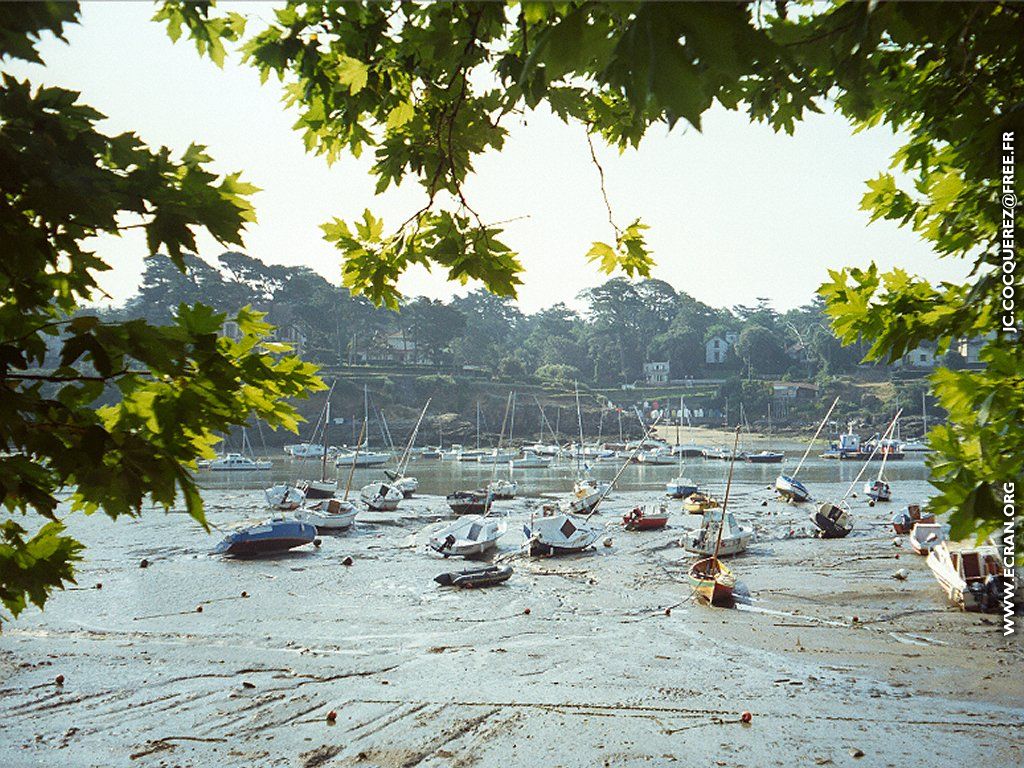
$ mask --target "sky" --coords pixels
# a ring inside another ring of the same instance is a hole
[[[706,114],[701,132],[680,122],[670,134],[665,127],[653,127],[637,152],[597,146],[615,218],[622,225],[639,216],[651,227],[647,235],[657,263],[652,275],[713,306],[747,305],[764,296],[780,311],[808,303],[830,268],[878,263],[883,269],[897,266],[931,280],[964,280],[969,266],[954,260],[941,260],[911,232],[886,221],[872,223],[859,207],[866,181],[887,168],[900,139],[884,127],[855,134],[837,114],[811,115],[791,137],[750,122],[744,114],[717,108]],[[309,266],[335,284],[340,283],[340,254],[323,240],[319,225],[336,217],[352,221],[367,207],[394,227],[424,204],[422,189],[413,179],[376,197],[370,159],[344,158],[329,168],[323,159],[305,153],[300,134],[291,129],[296,116],[281,107],[281,87],[273,78],[261,86],[256,71],[231,57],[222,69],[199,57],[190,41],[171,43],[148,3],[83,3],[82,24],[68,29],[68,45],[50,38],[41,47],[46,66],[5,64],[5,69],[33,81],[81,90],[83,100],[108,116],[100,128],[111,133],[133,130],[152,146],[165,145],[180,153],[192,142],[207,145],[217,172],[238,172],[262,189],[253,199],[259,221],[246,230],[244,252],[268,263]],[[579,308],[578,293],[609,279],[584,258],[593,240],[613,241],[584,131],[543,111],[506,124],[510,131],[504,150],[477,158],[466,196],[486,221],[509,221],[503,241],[519,253],[525,271],[518,304],[529,313],[562,301]],[[100,276],[100,285],[117,304],[135,293],[147,253],[141,231],[91,244],[114,269]],[[443,271],[415,267],[398,284],[403,293],[445,299],[478,286],[447,282]],[[257,26],[271,17],[270,4],[220,4],[251,17]],[[199,238],[199,256],[213,259],[226,248],[206,235]]]

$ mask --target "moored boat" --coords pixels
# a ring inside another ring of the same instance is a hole
[[[297,487],[302,490],[305,495],[306,499],[327,499],[332,498],[337,494],[338,484],[336,480],[312,480],[300,482]]]
[[[496,547],[499,539],[507,531],[507,523],[503,520],[483,515],[462,518],[436,532],[429,538],[428,547],[445,557],[454,556],[469,557],[481,555]]]
[[[360,489],[360,498],[371,511],[394,511],[404,497],[402,491],[389,483],[379,482],[373,482]]]
[[[690,532],[684,539],[684,547],[687,551],[708,556],[715,554],[716,542],[719,542],[719,530],[723,518],[723,512],[719,510],[708,510],[704,514],[700,528]],[[725,512],[724,516],[725,520],[725,528],[722,532],[718,546],[718,557],[732,556],[745,551],[754,536],[753,526],[740,526],[731,512]]]
[[[865,495],[873,501],[878,502],[885,502],[890,501],[892,497],[891,488],[888,482],[880,479],[875,479],[877,480],[865,482],[864,491]]]
[[[509,500],[515,498],[518,487],[517,482],[505,479],[491,480],[486,489],[494,500]]]
[[[712,605],[716,606],[727,607],[733,604],[734,592],[736,581],[735,575],[716,557],[713,556],[696,561],[689,569],[688,576],[691,586],[698,595]]]
[[[693,493],[685,499],[682,505],[684,510],[691,514],[702,514],[707,510],[719,507],[719,502],[711,496],[702,492],[697,491]]]
[[[640,506],[635,507],[622,518],[624,529],[631,531],[656,530],[666,527],[669,517],[667,505],[661,504],[656,507]]]
[[[672,498],[679,499],[685,498],[698,491],[698,487],[696,483],[687,477],[676,477],[665,484],[666,495]]]
[[[320,532],[346,530],[352,526],[355,520],[358,510],[356,506],[346,500],[331,498],[305,508],[295,515],[298,519],[311,524]]]
[[[278,484],[264,490],[264,493],[268,506],[273,509],[281,511],[292,511],[299,508],[303,503],[306,497],[304,492],[300,488],[284,484]]]
[[[395,487],[402,493],[404,498],[412,498],[420,486],[416,477],[404,476],[393,470],[385,470],[385,474],[391,482],[391,484]]]
[[[540,456],[531,450],[525,450],[521,457],[510,459],[510,465],[511,469],[540,469],[549,467],[551,463],[551,458]]]
[[[594,544],[603,532],[604,528],[593,524],[586,519],[577,515],[563,512],[552,506],[545,506],[540,517],[531,516],[530,524],[523,527],[529,554],[535,556],[568,554],[581,552]]]
[[[1001,608],[1003,587],[1002,569],[998,550],[993,546],[966,548],[953,547],[944,542],[934,546],[927,556],[927,563],[933,574],[951,602],[962,610],[976,612],[998,612]]]
[[[780,463],[784,460],[785,456],[782,452],[765,450],[754,453],[747,453],[744,457],[744,462],[762,464],[776,463]]]
[[[894,514],[891,521],[894,532],[901,535],[905,535],[911,532],[915,524],[921,523],[930,524],[936,521],[934,515],[922,512],[920,505],[913,504],[907,506],[907,508]]]
[[[775,490],[784,500],[796,503],[802,503],[810,500],[810,492],[801,482],[790,476],[784,475],[780,475],[776,478],[775,485]]]
[[[213,553],[235,556],[250,556],[277,553],[313,542],[316,536],[316,530],[313,525],[299,520],[281,517],[275,517],[261,523],[238,529],[227,535],[214,549]]]
[[[831,539],[845,537],[852,531],[854,524],[853,516],[845,500],[837,503],[825,502],[819,505],[815,511],[810,516],[810,520],[818,529],[817,534],[819,538]]]
[[[945,526],[937,523],[915,523],[908,536],[908,540],[912,549],[915,553],[923,556],[928,554],[934,547],[946,541]]]
[[[434,578],[435,582],[442,586],[451,586],[461,588],[480,588],[492,586],[502,583],[511,577],[513,570],[511,566],[504,565],[502,566],[492,566],[449,573],[440,574]]]
[[[468,491],[457,491],[447,495],[446,500],[455,515],[478,514],[486,512],[490,505],[491,498],[487,491],[483,489]]]
[[[224,456],[210,461],[207,468],[211,471],[258,471],[271,469],[273,465],[270,460],[255,460],[239,453],[229,453]]]

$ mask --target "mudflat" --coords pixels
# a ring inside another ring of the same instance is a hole
[[[515,573],[506,584],[482,591],[438,588],[432,576],[465,566],[425,552],[428,532],[449,514],[441,497],[409,499],[394,513],[362,513],[353,531],[274,559],[227,560],[207,554],[217,540],[178,514],[151,513],[136,521],[75,520],[75,529],[91,548],[76,589],[56,595],[44,614],[31,609],[0,636],[0,764],[7,766],[350,766],[841,765],[892,766],[957,764],[1020,765],[1024,760],[1020,643],[1002,638],[1000,617],[961,613],[949,607],[926,565],[886,525],[894,507],[853,500],[858,527],[846,540],[823,541],[807,537],[807,511],[773,499],[764,483],[739,483],[731,507],[741,522],[754,524],[758,541],[729,564],[740,580],[737,608],[721,610],[696,603],[685,578],[692,557],[678,545],[684,531],[700,522],[672,502],[669,528],[654,532],[624,533],[616,523],[632,504],[658,500],[657,492],[616,492],[596,520],[606,521],[611,544],[577,556],[531,559],[521,556],[522,527],[541,500],[520,499],[499,505],[510,523],[495,559],[512,563]],[[259,510],[259,492],[218,490],[209,497],[210,520],[223,527]]]

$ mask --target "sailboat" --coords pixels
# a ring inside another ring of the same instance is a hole
[[[222,457],[212,460],[207,468],[211,471],[254,471],[271,469],[273,465],[269,459],[253,459],[250,455],[253,451],[247,436],[247,430],[243,426],[242,431],[242,453],[229,453]]]
[[[314,525],[318,531],[333,531],[346,530],[351,527],[355,520],[358,510],[356,506],[348,500],[356,465],[354,461],[350,466],[349,474],[342,499],[332,498],[322,500],[313,505],[306,507],[296,514],[296,518]],[[362,442],[367,423],[363,423],[356,449],[357,453]]]
[[[411,498],[419,488],[418,478],[405,475],[411,458],[412,451],[420,426],[431,401],[428,398],[417,421],[395,470],[385,470],[385,474],[402,493],[405,498]]]
[[[732,604],[736,580],[735,575],[719,559],[723,532],[726,526],[719,523],[714,549],[711,556],[697,561],[691,566],[688,572],[689,580],[695,592],[712,606],[728,606]],[[724,523],[729,498],[739,439],[740,427],[737,425],[721,516]]]
[[[678,475],[665,484],[666,493],[669,497],[678,499],[685,498],[698,491],[698,485],[687,477],[683,477],[683,468],[685,452],[679,444],[679,426],[676,430],[676,448],[674,452],[678,454]],[[680,396],[680,423],[685,412],[683,398]],[[688,415],[686,425],[690,426]]]
[[[320,479],[301,482],[297,485],[303,492],[306,499],[317,499],[332,498],[336,493],[338,485],[337,480],[327,480],[328,430],[331,419],[330,397],[337,382],[333,382],[327,396],[323,413],[323,429],[321,450],[319,456],[321,460],[321,468]]]
[[[917,453],[926,452],[931,450],[925,441],[928,431],[926,403],[926,394],[923,390],[921,394],[922,408],[923,430],[921,439],[907,442],[901,443],[900,447],[903,452]]]
[[[339,454],[335,460],[335,467],[348,466],[369,467],[384,464],[392,458],[391,454],[386,452],[377,452],[369,450],[369,442],[368,431],[364,428],[365,444],[358,446],[356,451],[349,451]],[[364,425],[368,423],[369,413],[368,386],[364,383]]]
[[[807,458],[815,442],[839,401],[838,395],[823,418],[795,470],[790,474],[781,474],[776,478],[775,485],[776,492],[785,500],[796,503],[801,503],[809,501],[811,496],[808,490],[796,477]]]
[[[499,437],[498,444],[494,451],[495,460],[493,461],[492,476],[491,480],[486,488],[492,499],[499,500],[509,500],[514,498],[518,490],[518,486],[511,476],[512,468],[508,463],[515,454],[510,452],[502,453],[502,443],[504,439],[506,422],[509,424],[509,440],[511,440],[512,429],[514,425],[515,401],[515,392],[510,392],[506,407],[506,411]],[[505,463],[509,468],[509,475],[507,479],[495,477],[498,463]],[[511,422],[509,422],[509,410],[511,406]],[[496,457],[505,455],[507,457],[500,460]]]
[[[760,464],[771,463],[782,463],[785,457],[784,453],[767,449],[756,452],[749,452],[744,455],[744,460],[749,463],[756,463]],[[771,411],[771,403],[769,402],[767,407],[768,429],[768,436],[769,444],[771,441],[772,428]]]
[[[866,482],[864,488],[864,492],[873,502],[886,502],[891,501],[892,493],[890,484],[884,479],[883,475],[889,452],[884,450],[877,478],[875,480]],[[891,438],[894,433],[896,424],[898,423],[898,419],[892,423],[889,430],[879,443],[881,445],[887,444],[887,438]]]

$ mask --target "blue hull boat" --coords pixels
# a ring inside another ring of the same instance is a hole
[[[237,530],[225,537],[214,549],[214,554],[223,554],[237,556],[249,556],[267,554],[284,551],[313,542],[317,534],[315,526],[295,519],[273,518],[262,523]]]
[[[775,487],[776,491],[786,500],[798,503],[805,502],[810,500],[810,494],[807,488],[801,483],[792,477],[780,474],[776,480]]]

